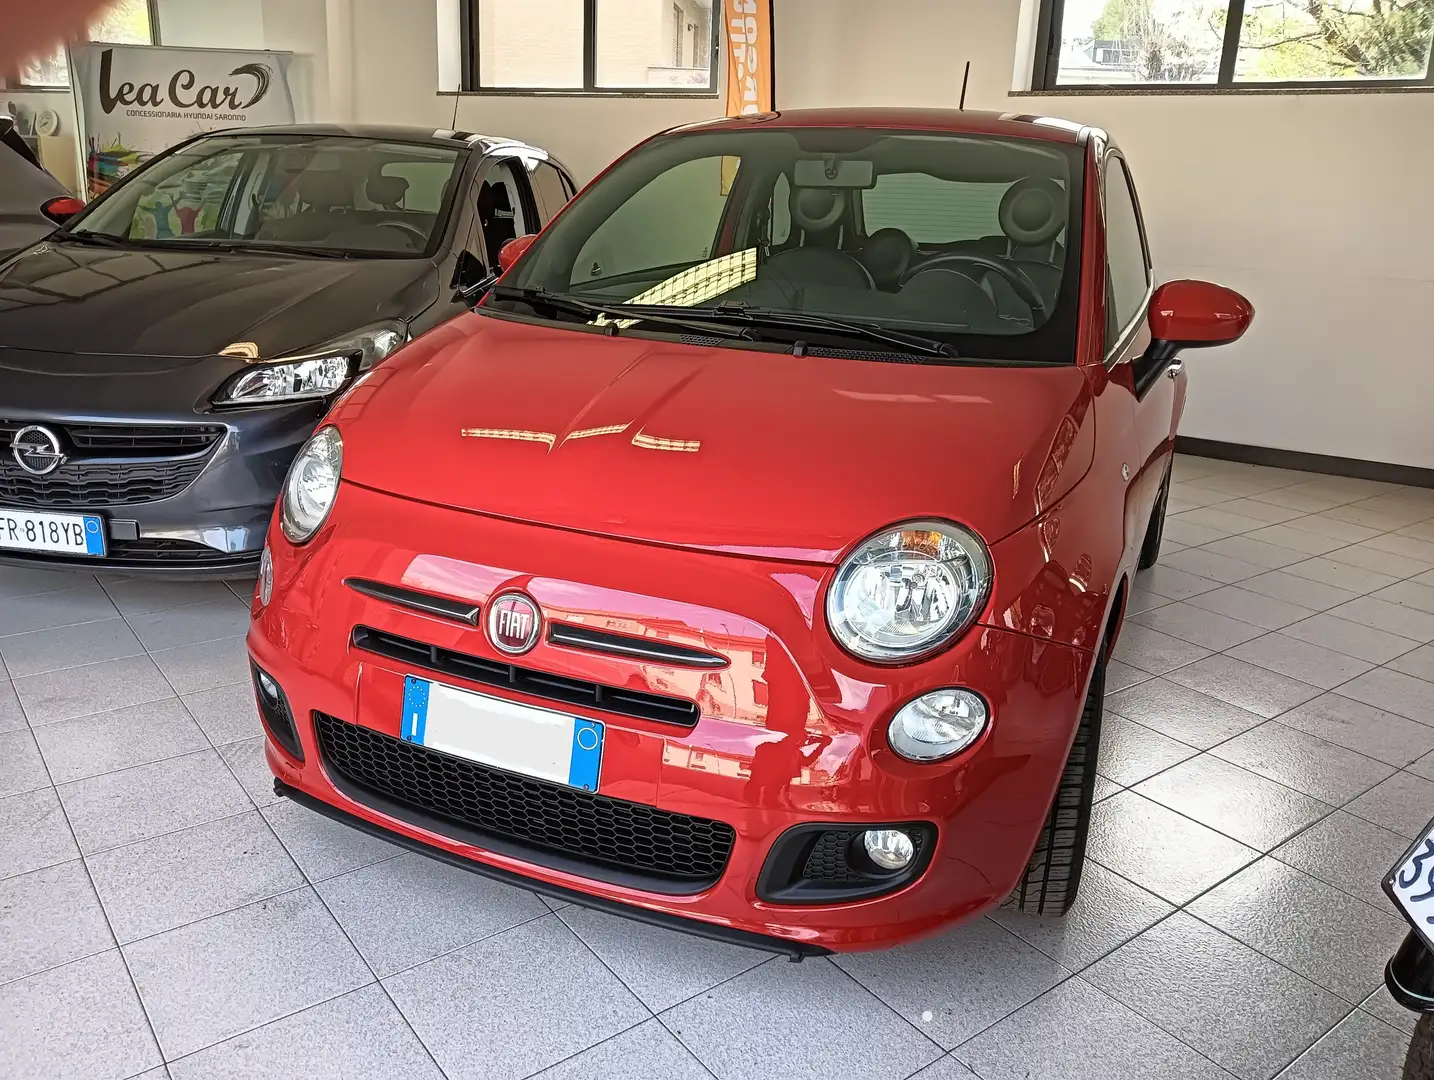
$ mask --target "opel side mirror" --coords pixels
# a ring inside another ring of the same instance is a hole
[[[1232,343],[1244,335],[1254,316],[1253,306],[1244,296],[1226,287],[1198,280],[1175,280],[1160,286],[1153,295],[1148,312],[1148,322],[1152,335],[1151,354],[1159,359],[1169,359],[1185,348],[1210,347]]]

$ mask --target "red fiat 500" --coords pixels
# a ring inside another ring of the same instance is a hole
[[[473,312],[413,342],[350,388],[294,464],[269,538],[248,640],[277,790],[322,812],[527,887],[690,931],[799,954],[891,946],[1007,900],[1031,911],[1064,912],[1076,895],[1092,802],[1105,667],[1134,572],[1158,556],[1173,443],[1186,392],[1179,351],[1238,339],[1252,307],[1229,289],[1185,280],[1156,287],[1127,162],[1103,132],[1039,118],[950,112],[840,110],[769,115],[685,127],[645,141],[576,198],[540,236],[509,245],[503,278]]]

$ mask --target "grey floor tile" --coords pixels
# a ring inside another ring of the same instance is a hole
[[[1185,546],[1197,546],[1214,542],[1230,535],[1226,530],[1199,524],[1194,521],[1184,519],[1182,514],[1171,514],[1167,519],[1163,535],[1165,539],[1172,540]]]
[[[152,661],[146,656],[136,656],[20,678],[14,681],[14,686],[31,725],[36,726],[174,696],[169,685]]]
[[[126,943],[240,907],[305,884],[303,876],[257,812],[249,811],[90,856],[87,861],[96,886],[120,943]]]
[[[262,807],[260,811],[300,869],[312,883],[400,855],[405,849],[326,817],[292,801],[280,800]]]
[[[1404,766],[1434,750],[1434,728],[1336,694],[1325,694],[1280,716],[1279,722],[1389,764]]]
[[[957,1050],[955,1056],[974,1069],[983,1080],[1218,1080],[1227,1080],[1230,1074],[1148,1021],[1076,976]]]
[[[1204,550],[1253,564],[1265,570],[1280,569],[1293,563],[1301,561],[1308,557],[1307,553],[1255,539],[1250,534],[1230,537],[1206,546]]]
[[[248,608],[232,596],[225,599],[211,600],[187,606],[129,617],[130,625],[147,649],[154,651],[221,639],[242,636],[247,633],[250,619]]]
[[[1133,622],[1212,650],[1224,650],[1243,642],[1258,637],[1264,632],[1261,627],[1240,621],[1186,602],[1177,602],[1134,616]]]
[[[1135,784],[1197,753],[1196,749],[1113,713],[1108,713],[1102,723],[1098,755],[1098,772],[1123,787]]]
[[[1219,554],[1204,548],[1190,548],[1162,560],[1168,565],[1195,575],[1227,584],[1234,584],[1259,575],[1270,568],[1241,559]]]
[[[0,987],[0,1076],[38,1080],[122,1080],[159,1064],[162,1059],[118,950],[110,950]]]
[[[1262,717],[1163,678],[1150,680],[1107,698],[1107,710],[1187,744],[1204,750],[1264,722]]]
[[[1393,774],[1395,767],[1324,740],[1275,720],[1248,731],[1211,750],[1213,755],[1273,781],[1335,806],[1343,805]]]
[[[28,725],[18,699],[12,686],[8,679],[0,678],[0,732],[6,732],[25,729]]]
[[[62,785],[58,790],[81,850],[88,854],[141,840],[248,810],[252,805],[212,749]]]
[[[1249,533],[1243,534],[1279,546],[1291,547],[1287,544],[1279,544],[1278,540],[1261,535],[1283,523],[1306,515],[1297,508],[1286,507],[1268,501],[1264,498],[1271,492],[1260,492],[1255,495],[1241,498],[1218,505],[1221,511],[1255,519],[1267,523],[1266,527]]]
[[[1393,1028],[1412,1034],[1415,1029],[1418,1016],[1395,1002],[1385,986],[1381,984],[1379,988],[1361,1003],[1360,1011],[1378,1018]]]
[[[771,961],[665,1013],[662,1020],[713,1074],[725,1080],[764,1080],[775,1075],[794,1080],[823,1080],[838,1076],[878,1080],[904,1078],[942,1055],[937,1045],[898,1018],[874,996],[827,960],[797,964]],[[863,1031],[861,1040],[844,1038],[838,1033]]]
[[[1093,813],[1088,852],[1090,857],[1116,873],[1173,904],[1183,904],[1258,857],[1258,852],[1128,790],[1096,804]]]
[[[1330,613],[1340,618],[1365,625],[1421,643],[1434,642],[1434,615],[1381,600],[1371,596],[1362,596],[1330,609]]]
[[[1349,1013],[1349,1004],[1326,990],[1186,913],[1179,911],[1082,973],[1082,978],[1137,1012],[1244,1080],[1269,1080]]]
[[[1226,616],[1239,622],[1270,630],[1277,630],[1315,615],[1316,610],[1236,586],[1227,586],[1220,589],[1193,597],[1186,601],[1189,605]]]
[[[981,1080],[968,1069],[953,1054],[949,1054],[912,1076],[909,1080]]]
[[[1272,852],[1275,858],[1378,908],[1384,908],[1388,903],[1381,886],[1384,876],[1408,847],[1409,840],[1401,835],[1342,811],[1329,816],[1293,838]]]
[[[82,861],[75,860],[0,881],[0,983],[18,979],[89,955],[112,949],[116,946]]]
[[[1340,686],[1337,690],[1342,696],[1363,702],[1374,707],[1434,726],[1434,685],[1385,667],[1368,672]]]
[[[247,653],[243,636],[184,645],[151,652],[151,657],[178,694],[188,694],[236,684],[248,685],[250,678]]]
[[[1401,1080],[1405,1056],[1409,1045],[1408,1037],[1360,1011],[1354,1011],[1279,1076],[1279,1080],[1388,1080]]]
[[[1373,594],[1375,598],[1428,613],[1434,613],[1434,587],[1414,581],[1404,581]]]
[[[1106,691],[1107,695],[1120,691],[1152,678],[1150,674],[1122,663],[1117,660],[1112,659],[1107,662],[1106,677]],[[3,716],[3,687],[0,687],[0,716]],[[15,709],[18,715],[18,702]],[[20,725],[25,722],[21,718]]]
[[[571,904],[562,910],[560,917],[647,1008],[658,1013],[769,960],[771,954],[647,925]]]
[[[0,637],[72,625],[117,617],[118,613],[101,587],[92,579],[87,583],[61,591],[34,595],[6,598],[0,609]]]
[[[1263,529],[1247,534],[1248,538],[1300,553],[1307,557],[1323,555],[1340,547],[1346,546],[1346,541],[1321,535],[1292,527],[1283,523],[1275,523]],[[1293,511],[1285,511],[1291,515],[1283,520],[1288,521],[1301,515]]]
[[[1323,612],[1308,619],[1285,628],[1283,632],[1288,635],[1375,664],[1386,663],[1416,648],[1419,642],[1369,626],[1344,619],[1327,612]]]
[[[50,778],[31,730],[26,729],[0,734],[0,798],[51,786]]]
[[[0,799],[0,880],[77,858],[79,853],[59,799],[53,789],[48,788]]]
[[[35,729],[35,736],[55,784],[61,784],[203,750],[209,746],[205,735],[176,698],[167,699],[44,725]]]
[[[1192,914],[1356,1005],[1382,983],[1384,965],[1408,931],[1403,920],[1375,908],[1274,859],[1266,858],[1195,901],[1189,909]]]
[[[89,573],[74,571],[5,566],[0,568],[0,599],[9,600],[21,597],[71,590],[96,583],[94,575]]]
[[[319,882],[317,891],[375,973],[382,978],[546,914],[548,909],[533,894],[413,852]]]
[[[1212,504],[1207,507],[1181,513],[1173,516],[1172,520],[1181,520],[1198,524],[1223,532],[1228,536],[1254,531],[1263,527],[1267,523],[1255,517],[1232,513],[1226,510],[1223,505]]]
[[[323,1080],[443,1080],[443,1076],[380,986],[370,985],[238,1035],[170,1064],[172,1080]]]
[[[838,955],[833,961],[930,1039],[949,1051],[1044,993],[1068,974],[1066,969],[990,919],[981,918],[967,923],[939,937],[894,950]]]
[[[600,1077],[604,1080],[711,1080],[711,1075],[683,1045],[667,1031],[658,1020],[652,1019],[627,1030],[536,1075],[533,1080],[592,1080]]]
[[[218,600],[227,602],[232,599],[232,594],[222,582],[174,582],[145,577],[133,577],[106,585],[106,589],[112,601],[122,614],[128,617]]]
[[[1329,691],[1373,668],[1371,663],[1280,633],[1271,633],[1229,649],[1227,655]]]
[[[274,778],[265,758],[265,736],[256,737],[218,746],[219,753],[253,802],[261,807],[280,801],[273,788]]]
[[[1357,598],[1361,594],[1355,591],[1336,587],[1282,571],[1273,571],[1242,582],[1240,588],[1314,610],[1324,611]]]
[[[123,951],[167,1059],[182,1056],[371,982],[372,975],[315,894],[308,888],[288,893],[127,945]]]
[[[1122,786],[1107,778],[1097,774],[1094,788],[1094,801],[1098,802],[1123,790]]]
[[[1388,666],[1405,674],[1430,682],[1434,682],[1434,645],[1425,645],[1401,655],[1389,661]]]
[[[1071,971],[1078,971],[1137,935],[1174,910],[1168,903],[1092,861],[1086,860],[1075,905],[1063,916],[1025,914],[1011,907],[1000,907],[991,913],[991,918]]]
[[[122,618],[108,619],[0,638],[0,655],[13,678],[38,674],[110,660],[142,655],[144,648]]]
[[[385,988],[450,1080],[514,1080],[556,1063],[648,1018],[650,1014],[555,915],[551,914],[406,971],[385,981]],[[470,1022],[474,1016],[502,1017],[509,1030],[523,1033],[518,1039],[494,1039],[488,1026]]]
[[[1174,601],[1185,599],[1191,596],[1217,589],[1221,586],[1220,582],[1176,569],[1166,565],[1159,565],[1139,573],[1136,579],[1136,586]]]
[[[1160,675],[1209,655],[1210,650],[1135,623],[1127,623],[1122,629],[1113,655],[1114,659],[1153,675]]]
[[[1368,546],[1368,541],[1333,551],[1327,556],[1331,560],[1359,568],[1377,574],[1400,580],[1418,575],[1431,569],[1432,564],[1422,559],[1414,559]]]
[[[1303,485],[1296,486],[1259,494],[1251,498],[1255,500],[1297,511],[1302,515],[1317,513],[1342,504],[1343,499],[1318,494],[1302,490]],[[1366,535],[1374,530],[1362,530]]]
[[[1332,806],[1258,775],[1206,753],[1174,767],[1134,788],[1139,794],[1253,848],[1266,852],[1334,810]]]
[[[1284,572],[1362,595],[1394,583],[1398,578],[1323,556],[1313,558],[1284,568]]]
[[[263,735],[263,729],[258,714],[252,685],[246,678],[245,682],[185,695],[182,699],[186,708],[213,744],[217,746]]]
[[[1399,834],[1412,841],[1419,835],[1434,813],[1434,782],[1407,772],[1398,772],[1350,803],[1346,808],[1348,812]]]
[[[1319,688],[1224,655],[1215,655],[1169,673],[1169,678],[1175,682],[1265,718],[1272,718],[1318,695]]]

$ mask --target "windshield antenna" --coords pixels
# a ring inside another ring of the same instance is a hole
[[[971,61],[968,59],[965,64],[959,104],[959,110],[964,111],[971,67]]]

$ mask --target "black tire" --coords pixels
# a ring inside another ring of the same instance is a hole
[[[1138,570],[1146,570],[1155,566],[1159,558],[1167,509],[1171,480],[1171,473],[1168,467],[1149,522],[1138,561]]]
[[[1063,915],[1074,905],[1079,888],[1093,806],[1098,750],[1104,707],[1105,655],[1096,661],[1080,723],[1052,805],[1022,880],[1005,905],[1036,915]]]
[[[1434,1015],[1423,1014],[1417,1022],[1407,1055],[1403,1073],[1403,1080],[1434,1080]]]

